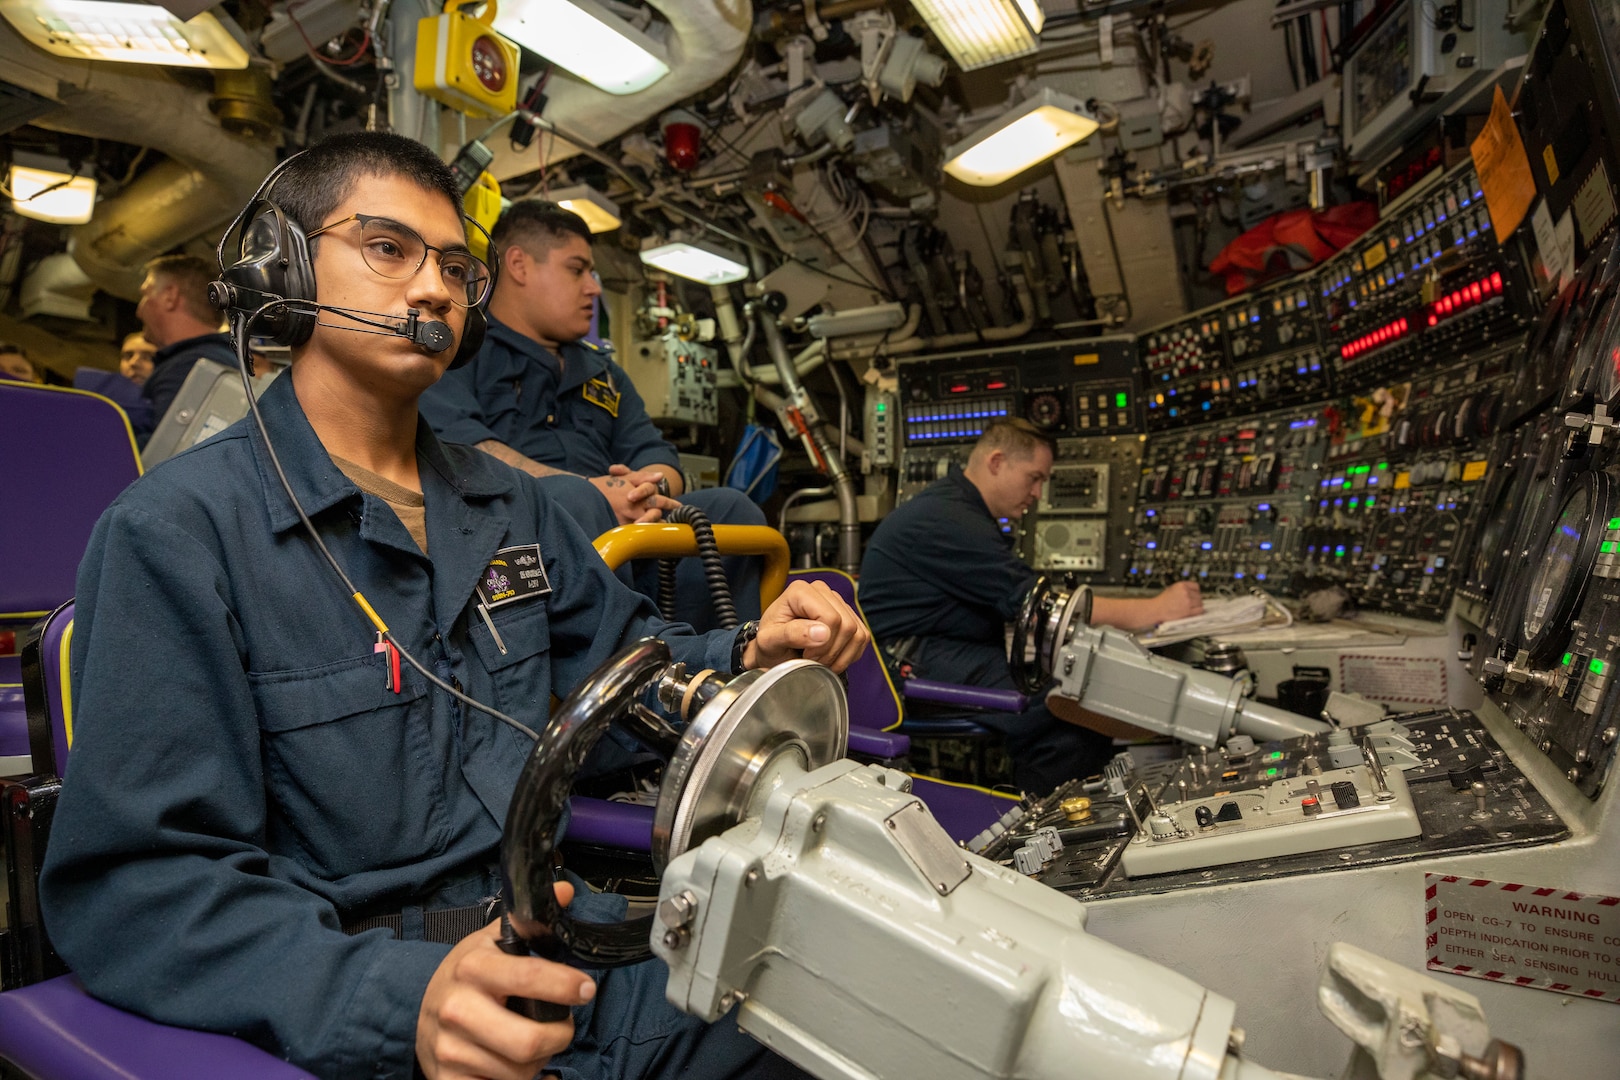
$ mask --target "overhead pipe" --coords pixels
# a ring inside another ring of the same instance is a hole
[[[986,328],[982,330],[923,337],[903,337],[884,342],[847,342],[829,343],[830,359],[846,361],[869,357],[880,345],[885,355],[901,355],[985,343],[996,343],[1021,337],[1035,328],[1034,300],[1027,281],[1021,272],[1014,271],[1011,275],[1016,299],[1023,314],[1019,321],[1005,326]]]
[[[168,156],[116,194],[99,202],[89,223],[73,227],[71,249],[75,261],[100,289],[125,299],[138,297],[144,262],[229,222],[276,161],[271,144],[225,132],[210,109],[211,93],[182,83],[161,69],[150,66],[87,62],[54,56],[30,45],[8,25],[0,20],[0,67],[10,80],[60,101],[62,107],[33,120],[33,125],[53,131],[150,147]]]
[[[758,320],[770,354],[786,394],[778,415],[789,434],[799,438],[821,471],[825,472],[835,487],[839,508],[839,569],[851,574],[858,573],[860,561],[860,524],[854,480],[841,458],[829,445],[818,429],[818,419],[808,394],[799,379],[775,321],[776,313],[770,309],[783,303],[780,294],[770,294],[761,302],[749,306]]]

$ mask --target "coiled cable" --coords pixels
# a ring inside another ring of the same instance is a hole
[[[663,516],[669,523],[689,525],[693,530],[719,628],[732,629],[738,626],[738,619],[711,523],[701,509],[682,503]],[[658,604],[665,620],[675,621],[675,574],[677,559],[660,559],[659,571]]]

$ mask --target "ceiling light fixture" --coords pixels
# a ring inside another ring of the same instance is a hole
[[[618,206],[606,196],[589,185],[583,184],[553,191],[551,198],[557,205],[580,216],[593,234],[607,232],[617,229],[622,223],[622,215]]]
[[[89,221],[93,213],[98,183],[92,176],[78,176],[64,160],[15,151],[8,175],[8,187],[12,197],[12,209],[21,216],[57,224],[82,224]]]
[[[911,0],[913,6],[963,71],[969,71],[1034,53],[1039,48],[1039,36],[1044,25],[1045,14],[1038,0]]]
[[[242,69],[249,65],[248,52],[211,13],[205,12],[183,21],[157,5],[96,0],[0,0],[0,14],[26,39],[49,53],[72,58],[199,68]]]
[[[1045,87],[1041,91],[947,149],[944,171],[962,182],[976,186],[996,186],[1095,133],[1100,125],[1077,98]]]
[[[497,10],[493,25],[501,33],[585,81],[609,93],[623,96],[643,90],[668,74],[670,69],[664,46],[592,0],[505,0]]]
[[[643,250],[640,254],[641,261],[645,264],[678,276],[710,285],[725,284],[743,280],[748,277],[749,269],[746,260],[734,251],[715,245],[699,241],[676,241]]]

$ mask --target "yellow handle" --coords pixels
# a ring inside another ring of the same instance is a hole
[[[611,570],[637,558],[691,557],[699,554],[695,535],[689,525],[665,523],[621,525],[595,538],[595,547]],[[786,540],[780,532],[767,526],[715,525],[713,529],[717,546],[722,555],[762,555],[765,561],[760,583],[761,610],[769,606],[785,590],[790,562],[790,551]]]

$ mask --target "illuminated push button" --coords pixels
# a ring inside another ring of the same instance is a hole
[[[1315,796],[1307,795],[1301,799],[1301,808],[1305,817],[1313,817],[1321,814],[1321,807],[1319,799]]]

